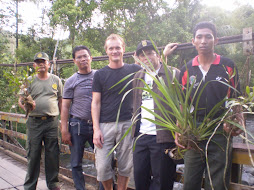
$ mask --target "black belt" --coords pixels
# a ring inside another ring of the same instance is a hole
[[[32,119],[45,120],[56,117],[57,116],[39,116],[41,117],[37,116],[28,116],[32,118]]]
[[[88,123],[86,124],[92,125],[92,120],[81,119],[81,118],[71,115],[70,114],[70,118],[74,118],[82,121],[83,122]]]

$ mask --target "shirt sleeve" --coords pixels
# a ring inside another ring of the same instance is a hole
[[[68,80],[65,82],[63,93],[63,98],[66,99],[73,99],[74,95],[74,92],[73,85],[71,85],[71,83],[70,79],[66,79]]]
[[[58,88],[58,98],[61,98],[63,94],[63,85],[61,80],[59,77]]]
[[[95,72],[93,80],[92,91],[95,92],[102,92],[102,89],[100,79],[99,71],[98,71],[96,72]]]

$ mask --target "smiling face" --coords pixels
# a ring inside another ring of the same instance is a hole
[[[214,52],[214,46],[217,44],[218,40],[218,39],[214,37],[212,30],[211,30],[207,28],[202,28],[204,29],[198,29],[195,34],[195,38],[193,40],[192,38],[192,43],[195,47],[198,52],[199,55],[204,54],[202,55],[213,54]]]
[[[73,60],[74,62],[77,66],[79,70],[79,72],[84,74],[87,73],[91,72],[91,67],[92,57],[91,57],[86,49],[82,49],[80,50],[75,52],[75,58]]]
[[[33,67],[38,70],[36,71],[39,73],[41,73],[48,72],[48,70],[50,66],[50,62],[46,60],[42,59],[38,59],[34,61]]]
[[[123,61],[123,55],[125,51],[124,45],[123,44],[121,40],[116,38],[117,39],[111,39],[107,40],[105,45],[106,49],[106,52],[109,57],[109,62],[116,63],[122,63]]]

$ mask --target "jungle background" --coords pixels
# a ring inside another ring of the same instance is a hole
[[[252,27],[254,30],[254,5],[240,5],[232,11],[227,11],[218,7],[209,7],[201,3],[203,0],[172,0],[171,4],[164,0],[47,0],[52,5],[48,8],[44,8],[41,18],[41,22],[34,25],[29,28],[27,33],[20,32],[19,27],[23,21],[18,9],[20,4],[25,0],[11,0],[5,3],[5,9],[1,6],[0,11],[0,64],[16,64],[33,61],[34,54],[39,51],[43,51],[47,53],[52,60],[57,41],[54,37],[60,25],[63,31],[69,31],[68,37],[59,41],[56,55],[57,59],[71,59],[72,48],[78,45],[87,45],[91,50],[93,57],[105,55],[104,44],[106,37],[112,33],[120,34],[125,40],[126,44],[126,52],[135,51],[137,44],[142,40],[151,38],[156,43],[158,47],[164,46],[171,42],[185,43],[190,42],[193,36],[192,31],[195,24],[201,21],[210,21],[217,25],[218,37],[238,35],[242,33],[243,28]],[[24,113],[17,105],[17,89],[15,92],[9,85],[8,79],[4,77],[4,73],[13,72],[18,75],[28,68],[18,66],[16,71],[13,67],[4,67],[0,65],[0,111],[19,113]],[[234,43],[230,44],[216,46],[215,52],[230,58],[235,62],[238,68],[241,79],[241,83],[245,83],[247,71],[244,66],[247,58],[243,53],[243,47],[242,43]],[[189,60],[198,53],[193,49],[182,51],[178,51],[169,57],[168,64],[180,68]],[[61,66],[59,75],[63,82],[77,70],[74,64],[69,64]],[[92,69],[99,69],[108,64],[106,60],[92,63]],[[253,56],[250,59],[250,69],[254,69]],[[5,29],[8,27],[14,28],[16,32],[11,32]],[[124,61],[131,64],[135,61],[131,58]],[[251,76],[250,86],[254,86],[254,80]],[[40,0],[30,0],[31,3],[40,3]],[[15,24],[11,24],[10,19],[16,19]],[[95,22],[96,18],[102,22]],[[49,18],[49,22],[47,22],[45,18]],[[0,0],[2,4],[4,0]]]

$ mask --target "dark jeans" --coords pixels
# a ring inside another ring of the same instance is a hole
[[[161,162],[160,171],[160,190],[172,190],[174,185],[174,182],[176,178],[176,165],[174,161],[167,155],[169,154],[165,154],[165,149],[171,149],[175,147],[176,146],[175,143],[161,143],[161,157],[160,164]]]
[[[35,190],[36,188],[39,175],[40,171],[40,162],[41,158],[42,142],[44,142],[45,154],[45,168],[46,180],[48,188],[51,189],[58,186],[58,181],[59,182],[58,178],[59,166],[59,156],[58,133],[58,117],[53,117],[45,120],[37,119],[29,117],[27,121],[27,155],[28,165],[27,174],[25,179],[24,188],[26,190]]]
[[[156,142],[156,135],[143,135],[137,140],[133,156],[134,170],[134,178],[135,182],[136,190],[168,190],[173,189],[173,185],[175,177],[176,170],[176,166],[172,160],[168,156],[164,154],[164,148],[171,148],[175,143],[165,143],[161,144]]]
[[[72,174],[73,180],[75,184],[75,188],[78,190],[85,190],[85,182],[83,174],[82,163],[83,155],[86,141],[88,141],[92,148],[94,147],[93,142],[93,126],[88,124],[85,122],[79,119],[75,118],[70,118],[69,121],[69,131],[71,135],[72,146],[70,146],[71,154],[71,160]]]
[[[207,141],[201,141],[198,145],[203,151],[189,150],[185,152],[184,159],[185,166],[184,171],[184,190],[201,190],[202,179],[205,170],[205,190],[210,190],[211,188],[210,182],[208,176],[208,172],[206,163],[208,159],[208,161],[213,188],[216,190],[223,190],[229,188],[230,176],[230,172],[232,160],[232,140],[230,138],[228,152],[227,150],[227,138],[223,134],[219,134],[214,136],[209,144],[208,149],[208,158],[205,157],[205,148]]]

